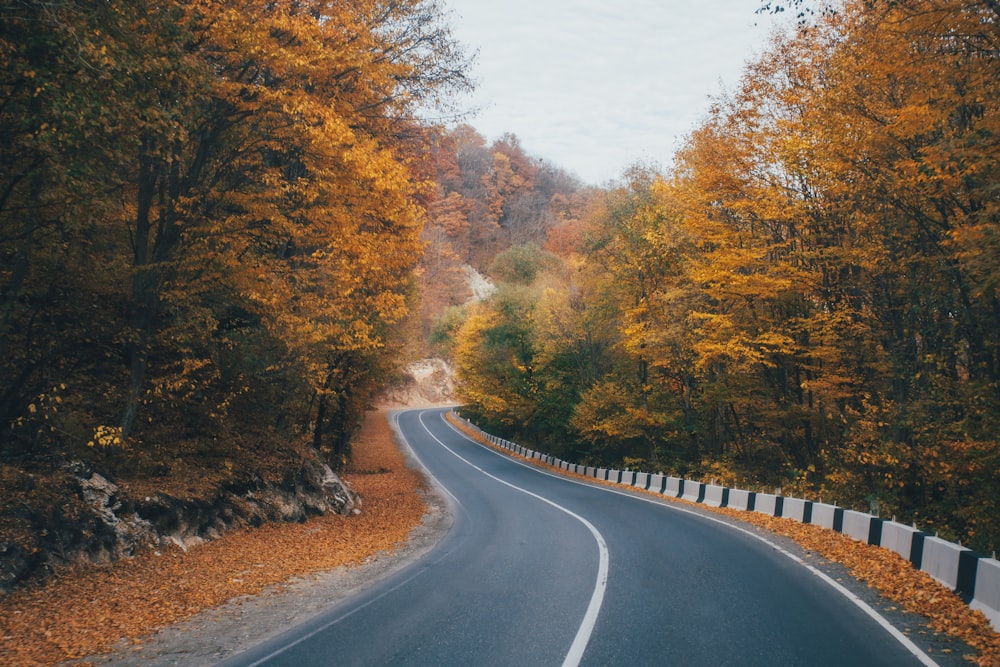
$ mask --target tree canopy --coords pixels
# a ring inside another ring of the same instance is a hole
[[[229,0],[110,2],[7,2],[0,9],[0,153],[0,377],[0,423],[5,461],[54,451],[73,456],[116,455],[161,467],[186,446],[229,458],[243,442],[308,432],[333,464],[343,463],[348,438],[380,375],[391,365],[395,326],[411,306],[414,268],[420,257],[426,183],[413,166],[433,134],[417,115],[467,85],[464,61],[435,2],[422,0],[342,2]]]

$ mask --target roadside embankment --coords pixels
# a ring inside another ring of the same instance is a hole
[[[407,467],[404,455],[397,446],[385,412],[371,412],[354,446],[354,460],[343,478],[360,498],[360,514],[315,516],[298,523],[268,523],[258,528],[233,530],[210,542],[188,548],[170,547],[144,551],[134,557],[108,564],[84,565],[65,569],[44,584],[25,587],[0,597],[0,663],[11,667],[47,665],[94,655],[129,642],[139,649],[148,634],[235,598],[278,590],[292,578],[343,567],[355,568],[380,553],[394,550],[405,543],[427,510],[421,473]]]

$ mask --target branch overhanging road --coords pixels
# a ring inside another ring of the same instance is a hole
[[[452,530],[430,554],[389,578],[309,621],[223,664],[228,665],[566,665],[931,665],[935,663],[879,614],[834,580],[779,546],[750,531],[664,501],[558,476],[505,456],[472,441],[444,420],[444,409],[397,412],[397,428],[434,483],[448,497],[455,520]]]

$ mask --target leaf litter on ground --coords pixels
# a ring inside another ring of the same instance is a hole
[[[260,593],[301,576],[345,566],[359,565],[381,552],[389,552],[405,543],[412,530],[419,525],[427,507],[422,494],[424,483],[420,473],[406,466],[384,412],[371,412],[353,446],[354,458],[343,479],[362,497],[362,513],[350,516],[322,515],[297,524],[266,524],[262,527],[233,530],[214,541],[184,551],[175,547],[146,551],[133,558],[109,564],[72,566],[58,571],[45,584],[28,586],[0,597],[0,664],[10,667],[38,667],[106,652],[124,639],[137,644],[154,631],[235,598]]]

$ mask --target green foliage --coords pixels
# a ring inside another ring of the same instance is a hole
[[[532,285],[539,273],[556,265],[555,258],[542,250],[535,244],[524,244],[510,247],[497,255],[490,267],[489,274],[499,282],[515,285]]]
[[[430,344],[443,356],[452,357],[455,338],[466,316],[466,306],[449,306],[436,319],[433,325],[430,336]]]

